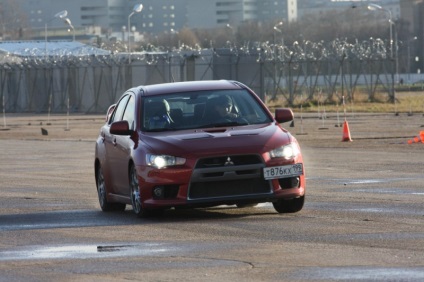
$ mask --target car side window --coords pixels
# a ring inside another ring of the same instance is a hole
[[[129,97],[129,95],[127,95],[123,97],[118,103],[111,119],[110,118],[110,123],[116,122],[121,120],[123,116],[123,113],[127,104]]]
[[[130,96],[129,100],[125,109],[125,110],[122,121],[123,120],[129,121],[128,122],[130,131],[135,129],[135,101],[134,96]]]

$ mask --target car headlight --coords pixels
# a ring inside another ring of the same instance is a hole
[[[183,165],[187,159],[183,158],[166,155],[157,155],[147,154],[146,157],[146,162],[148,166],[151,166],[156,167],[160,169],[160,168],[178,165]]]
[[[279,147],[269,152],[271,158],[284,158],[288,160],[292,159],[299,155],[300,151],[297,145],[298,144],[292,143],[291,144]]]

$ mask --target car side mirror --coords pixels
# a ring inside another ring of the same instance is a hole
[[[275,111],[275,118],[278,123],[283,123],[291,121],[294,119],[294,115],[291,109],[287,108],[277,108]]]
[[[110,133],[114,135],[131,135],[133,132],[133,130],[130,130],[128,121],[124,120],[122,121],[118,121],[111,124],[110,129]]]

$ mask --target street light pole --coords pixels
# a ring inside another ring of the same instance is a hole
[[[130,31],[131,33],[130,24],[130,18],[136,13],[142,12],[143,6],[140,2],[139,4],[134,5],[132,12],[129,14],[128,19],[128,48],[129,64],[131,64],[131,56],[130,39]]]
[[[228,23],[227,22],[226,27],[231,33],[231,38],[229,39],[235,42],[231,42],[230,40],[230,46],[229,46],[231,49],[231,43],[233,43],[235,47],[237,45],[236,42],[237,44],[236,39],[236,32],[233,27],[233,26]]]
[[[369,4],[368,7],[369,10],[374,11],[378,10],[383,11],[388,15],[389,26],[390,30],[390,57],[392,61],[396,59],[395,66],[396,72],[398,77],[398,72],[397,67],[398,69],[398,64],[397,59],[398,61],[397,50],[397,42],[396,45],[396,57],[394,57],[393,46],[393,29],[392,24],[394,27],[395,23],[392,19],[392,14],[390,10],[386,9],[379,5],[375,4]],[[392,93],[391,92],[392,98],[394,103],[396,103],[395,93],[394,82],[395,81],[393,67],[392,69],[392,85],[391,89]]]
[[[277,27],[279,27],[283,25],[283,22],[282,21],[278,23],[273,27],[274,41],[274,45],[275,43],[276,34],[275,33],[276,31],[282,33],[282,30]]]
[[[73,32],[73,41],[75,41],[75,30],[73,25],[72,24],[70,19],[68,18],[64,18],[64,22],[69,25],[70,29],[71,28]]]
[[[55,14],[54,17],[49,20],[45,22],[45,28],[44,33],[45,31],[45,56],[47,60],[48,55],[47,40],[48,42],[47,33],[47,24],[49,23],[56,18],[60,18],[61,19],[66,18],[66,17],[68,13],[66,9]]]
[[[415,35],[412,39],[408,40],[407,51],[407,69],[409,75],[411,72],[411,42],[412,42],[418,39],[417,35],[416,37]]]
[[[274,76],[273,80],[274,82],[274,89],[273,98],[275,98],[277,94],[277,74],[276,49],[276,32],[278,32],[282,33],[282,30],[277,27],[279,27],[283,25],[283,23],[282,21],[278,23],[273,27],[273,35],[274,61]]]

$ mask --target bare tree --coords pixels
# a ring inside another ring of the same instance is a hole
[[[179,43],[182,44],[189,46],[194,46],[199,45],[200,42],[197,36],[194,32],[194,31],[188,28],[184,28],[179,31],[178,36]]]
[[[0,2],[0,34],[3,39],[16,40],[23,39],[26,37],[26,33],[29,32],[28,27],[26,14],[22,10],[19,5],[16,1],[10,0],[4,0]]]

